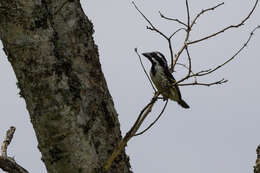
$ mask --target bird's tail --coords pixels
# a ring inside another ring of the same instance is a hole
[[[182,106],[182,107],[186,109],[190,108],[188,104],[183,100],[179,100],[181,101],[178,101],[178,104]]]

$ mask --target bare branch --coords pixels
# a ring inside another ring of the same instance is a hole
[[[224,5],[224,2],[221,3],[213,7],[205,9],[206,10],[202,10],[200,13],[199,12],[195,18],[192,22],[190,27],[192,28],[194,24],[196,24],[197,19],[203,14],[206,12],[215,10],[216,8],[222,5]]]
[[[178,84],[178,86],[191,86],[198,85],[205,86],[209,86],[221,84],[228,82],[228,80],[225,80],[224,78],[220,80],[215,82],[209,83],[200,83],[196,82],[192,83]]]
[[[9,130],[6,132],[6,136],[4,141],[3,142],[1,148],[1,154],[3,157],[7,157],[7,150],[8,146],[11,142],[13,137],[13,135],[15,131],[15,127],[11,126]]]
[[[159,15],[160,13],[161,18],[172,21],[176,22],[186,27],[188,27],[187,24],[186,24],[180,20],[176,18],[171,18],[164,16],[159,10]]]
[[[135,48],[135,51],[138,57],[143,70],[145,74],[148,79],[150,84],[155,92],[156,92],[156,91],[155,87],[154,87],[152,82],[146,70],[145,69],[145,68],[142,62],[140,54],[138,52],[137,48]]]
[[[249,13],[239,24],[235,25],[231,25],[217,32],[203,38],[193,41],[186,43],[190,45],[191,44],[197,43],[208,39],[216,36],[222,33],[223,33],[228,30],[232,28],[237,28],[243,25],[250,17],[254,11],[257,5],[259,0],[256,0],[256,1],[252,9]]]
[[[195,18],[191,23],[190,18],[190,12],[188,0],[186,0],[187,20],[187,25],[178,19],[174,19],[168,18],[164,16],[159,12],[162,18],[175,21],[185,26],[187,28],[181,28],[176,31],[169,37],[168,37],[155,27],[151,22],[139,9],[133,1],[132,3],[135,8],[142,16],[148,23],[147,29],[154,31],[158,33],[167,40],[170,51],[171,57],[171,64],[170,71],[173,72],[175,65],[181,63],[178,63],[178,59],[185,49],[187,54],[189,66],[188,67],[184,64],[180,64],[188,69],[188,73],[185,77],[178,81],[173,84],[174,85],[185,86],[196,85],[209,86],[221,84],[228,82],[224,79],[215,82],[209,83],[201,83],[197,82],[197,76],[201,76],[209,74],[215,71],[226,64],[232,60],[244,49],[251,39],[253,34],[255,30],[259,28],[259,26],[254,29],[251,33],[247,41],[241,49],[237,51],[235,55],[219,66],[213,69],[205,70],[199,72],[194,74],[192,71],[192,65],[190,53],[188,47],[189,45],[215,36],[222,32],[235,27],[239,27],[245,23],[254,11],[257,4],[259,0],[256,0],[255,5],[248,15],[240,24],[236,25],[231,25],[216,33],[209,36],[193,42],[188,42],[190,36],[191,28],[202,14],[208,11],[213,10],[225,3],[221,3],[211,8],[206,9],[201,11]],[[114,160],[120,153],[125,147],[127,143],[133,136],[137,136],[142,134],[151,128],[158,120],[164,112],[167,105],[168,101],[165,103],[164,107],[159,115],[146,129],[139,133],[136,133],[140,127],[145,119],[151,111],[160,94],[160,93],[156,91],[151,101],[143,108],[134,124],[117,146],[112,154],[105,163],[104,168],[107,172],[112,164]],[[172,44],[171,39],[176,33],[182,30],[186,30],[186,35],[182,46],[178,52],[174,57]],[[141,63],[142,67],[152,86],[153,85],[142,63],[141,58],[136,49],[135,50]],[[180,83],[192,77],[196,80],[192,83]]]
[[[173,49],[171,40],[174,35],[178,32],[184,29],[186,32],[186,29],[184,28],[180,28],[177,30],[168,38],[167,39],[170,52],[171,63],[170,67],[170,71],[172,71],[173,73],[174,61],[175,63],[174,58]]]
[[[248,39],[238,51],[230,58],[222,64],[213,69],[203,70],[194,74],[188,75],[187,75],[183,78],[176,82],[174,85],[178,84],[179,86],[196,85],[203,85],[208,86],[210,84],[210,86],[215,84],[219,84],[227,82],[228,81],[221,80],[221,83],[219,83],[219,81],[211,83],[208,84],[198,83],[197,82],[185,84],[179,84],[182,82],[190,78],[191,77],[200,76],[204,76],[209,74],[212,73],[225,65],[234,59],[248,44],[252,38],[254,34],[255,31],[260,28],[260,24],[259,26],[255,27],[250,34],[250,37],[249,35]],[[185,48],[186,47],[182,48],[185,49]]]
[[[190,75],[192,71],[191,67],[192,69],[191,64],[191,59],[190,54],[188,48],[188,46],[186,46],[185,49],[188,57],[189,67],[188,73],[187,76],[191,76]]]
[[[176,34],[179,31],[183,29],[179,29],[173,33],[170,37],[168,37],[155,27],[151,22],[140,10],[132,0],[132,3],[137,11],[141,14],[144,19],[148,22],[150,26],[147,26],[147,30],[148,29],[152,31],[154,31],[158,33],[164,38],[167,40],[170,52],[171,58],[171,66],[170,70],[172,73],[174,65],[176,64],[177,60],[175,62],[174,59],[173,49],[172,46],[171,39],[175,33]],[[188,39],[187,37],[187,39],[186,42]]]
[[[186,4],[187,18],[187,26],[188,26],[187,28],[189,31],[190,27],[190,14],[189,7],[188,0],[186,0]]]
[[[192,75],[190,75],[192,71],[191,68],[191,59],[188,49],[188,45],[187,47],[186,43],[183,49],[186,49],[187,56],[188,56],[189,65],[188,69],[188,73],[185,77],[180,80],[175,82],[173,85],[176,85],[190,78],[191,77],[196,77],[195,75],[190,76]],[[197,81],[197,79],[195,78],[195,82],[194,83],[198,82]],[[175,66],[177,64],[176,62]]]
[[[174,59],[173,48],[172,47],[171,38],[167,39],[170,53],[171,63],[171,67],[173,67]]]
[[[1,149],[0,164],[0,168],[4,171],[11,173],[28,173],[28,171],[26,170],[18,164],[17,164],[13,158],[7,156],[7,149],[12,140],[14,132],[15,132],[15,127],[11,126],[7,132],[6,135],[5,139],[2,144]]]
[[[183,51],[187,45],[187,42],[189,38],[190,34],[190,31],[192,30],[186,30],[186,35],[183,45],[175,56],[175,58],[170,69],[171,72],[173,72],[175,66],[178,61],[179,58]]]
[[[183,45],[176,55],[175,58],[175,59],[172,64],[170,70],[172,73],[174,70],[174,68],[176,64],[177,63],[180,56],[183,51],[187,45],[187,43],[189,39],[191,30],[190,23],[190,14],[188,0],[186,0],[186,4],[187,18],[187,26],[188,26],[186,30],[186,34]]]
[[[260,29],[260,26],[258,26],[254,28],[250,34],[247,40],[243,45],[233,56],[223,63],[224,64],[219,65],[213,69],[201,71],[195,74],[196,75],[191,75],[191,77],[194,76],[202,76],[207,75],[217,70],[225,65],[237,57],[237,55],[243,51],[248,44],[252,38],[254,34],[254,32],[258,29]]]
[[[187,44],[189,44],[188,40],[189,40],[191,29],[192,27],[188,24],[186,24],[190,27],[187,27],[186,32],[186,34],[183,45],[178,52],[175,57],[175,59],[173,63],[171,64],[173,64],[170,69],[171,72],[173,72],[175,66],[178,61],[179,58],[185,48]],[[186,5],[187,13],[189,12],[189,8],[187,0],[186,1]],[[191,25],[194,25],[193,22],[195,23],[195,21],[193,21]],[[189,18],[188,21],[189,23]]]
[[[138,136],[143,134],[144,133],[148,130],[157,122],[164,112],[166,108],[168,103],[168,99],[167,99],[165,104],[162,110],[158,116],[147,128],[140,132],[135,134],[134,136]]]
[[[177,33],[182,30],[187,30],[184,28],[180,28],[174,32],[169,38],[170,39]]]
[[[178,65],[179,65],[187,69],[188,71],[190,68],[184,64],[180,63],[175,64]],[[194,77],[194,82],[197,82],[197,76],[193,74],[196,74],[191,70],[192,77]]]
[[[158,92],[156,92],[153,97],[151,101],[143,108],[138,117],[136,121],[132,127],[126,134],[124,137],[116,147],[113,152],[112,154],[107,160],[104,166],[105,171],[108,171],[110,168],[112,164],[115,159],[125,147],[128,141],[133,137],[140,127],[144,120],[152,110],[153,106],[158,99],[158,96],[161,94]]]
[[[193,76],[200,76],[200,74],[203,74],[208,72],[212,70],[213,69],[210,69],[206,70],[202,70],[198,72],[197,73],[192,75]]]
[[[216,82],[210,83],[197,83],[197,79],[194,83],[180,84],[180,83],[192,77],[208,75],[208,74],[212,73],[225,65],[234,59],[248,44],[252,38],[254,34],[254,32],[258,29],[260,29],[260,25],[256,27],[255,27],[250,34],[247,41],[243,45],[233,56],[222,64],[213,69],[203,70],[194,74],[194,73],[190,75],[187,75],[183,78],[173,84],[174,85],[184,86],[195,85],[200,85],[209,86],[213,85],[220,84],[227,82],[228,81],[223,79],[221,80]],[[185,45],[184,48],[182,49],[185,49]]]
[[[137,11],[141,14],[144,19],[149,23],[150,27],[147,27],[147,29],[154,31],[158,33],[166,39],[168,39],[168,37],[156,28],[151,22],[139,9],[134,2],[133,0],[132,3]]]
[[[29,172],[15,162],[12,158],[8,157],[6,157],[0,156],[0,168],[4,171],[11,173],[27,173]]]
[[[174,70],[174,68],[176,64],[177,63],[180,56],[187,45],[187,41],[189,40],[191,29],[189,26],[186,30],[186,35],[184,40],[183,45],[180,49],[176,55],[171,67],[170,70],[172,73]]]
[[[170,53],[171,63],[170,67],[170,71],[173,72],[174,70],[174,63],[177,63],[174,61],[174,57],[172,44],[171,40],[173,36],[177,33],[182,30],[186,30],[185,31],[187,30],[184,28],[180,28],[177,30],[167,39],[169,47]]]

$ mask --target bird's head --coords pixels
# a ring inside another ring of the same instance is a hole
[[[162,53],[161,53],[157,51],[156,52],[152,52],[142,53],[142,55],[146,57],[153,65],[159,65],[163,67],[167,67],[168,65],[167,66],[167,61]]]

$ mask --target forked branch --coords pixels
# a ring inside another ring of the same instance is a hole
[[[256,27],[251,31],[251,32],[247,40],[240,49],[236,52],[235,53],[234,55],[223,63],[214,68],[215,69],[204,70],[192,75],[191,76],[191,77],[196,76],[204,76],[212,73],[219,69],[230,62],[231,61],[235,59],[246,47],[251,40],[254,34],[257,29],[260,29],[260,25]]]
[[[167,42],[170,53],[171,60],[170,71],[173,72],[176,64],[180,65],[188,69],[188,73],[181,79],[172,85],[187,86],[195,85],[200,86],[209,86],[222,84],[227,82],[227,80],[223,79],[213,82],[206,82],[204,83],[198,82],[197,77],[202,76],[208,75],[214,72],[233,60],[248,44],[252,38],[255,31],[260,28],[260,26],[258,26],[251,32],[249,37],[243,46],[230,58],[220,65],[213,69],[203,70],[193,74],[192,67],[191,55],[189,51],[189,46],[196,43],[212,38],[232,28],[237,28],[243,25],[250,17],[255,10],[259,0],[256,0],[253,7],[249,13],[240,23],[235,25],[231,25],[217,32],[203,38],[193,41],[189,42],[190,35],[192,28],[201,15],[207,12],[212,11],[221,6],[225,4],[223,2],[213,7],[203,10],[195,16],[195,19],[191,20],[189,4],[188,0],[185,0],[186,5],[187,21],[186,23],[178,19],[170,18],[166,17],[161,13],[159,12],[161,17],[165,19],[170,20],[177,22],[185,28],[180,28],[168,37],[162,32],[153,25],[152,23],[142,12],[136,5],[133,1],[132,3],[135,8],[141,15],[149,25],[147,29],[154,31],[163,37]],[[104,166],[105,171],[109,170],[112,164],[115,159],[125,147],[127,143],[133,136],[137,136],[142,134],[148,130],[154,125],[164,112],[167,105],[168,101],[165,103],[164,107],[158,117],[144,130],[139,133],[137,133],[138,130],[147,116],[148,116],[157,100],[160,93],[156,91],[151,100],[141,111],[137,119],[134,124],[131,128],[116,147],[111,155],[106,162]],[[183,41],[183,44],[175,56],[174,55],[172,40],[173,36],[181,30],[185,30],[186,34]],[[184,50],[186,50],[187,60],[188,58],[188,64],[177,63],[180,57]],[[151,85],[155,92],[155,89],[144,67],[140,56],[136,49],[135,49],[140,61],[142,67]],[[190,83],[181,83],[184,81],[191,78],[195,78],[194,82]]]
[[[216,6],[209,8],[201,10],[201,12],[197,14],[195,18],[194,19],[191,24],[191,29],[194,25],[195,23],[196,25],[196,22],[200,16],[207,12],[212,11],[213,11],[217,8],[222,5],[224,5],[224,2],[221,3],[216,5]]]
[[[137,133],[133,136],[137,136],[141,135],[147,131],[157,122],[164,112],[167,106],[168,102],[168,101],[167,99],[163,108],[157,118],[146,128],[142,131],[138,133]]]
[[[116,147],[113,152],[112,154],[107,160],[104,166],[104,170],[107,171],[109,170],[112,164],[115,159],[125,147],[127,143],[136,133],[145,119],[152,110],[153,106],[158,99],[159,94],[160,93],[156,92],[150,102],[143,108],[134,124],[130,130],[128,131],[124,137]]]
[[[15,127],[12,126],[8,131],[7,130],[6,136],[2,144],[1,149],[0,164],[0,168],[4,171],[11,173],[28,173],[28,171],[18,164],[17,164],[13,158],[9,157],[8,157],[7,153],[7,149],[12,140],[14,132],[15,132]]]
[[[161,17],[161,18],[172,21],[176,22],[184,26],[185,27],[187,27],[187,24],[186,24],[180,20],[176,18],[171,18],[167,17],[164,15],[159,11],[159,13]]]
[[[190,45],[193,44],[206,40],[210,38],[212,38],[222,33],[223,33],[228,30],[232,28],[238,28],[243,25],[244,25],[245,22],[249,19],[253,12],[254,12],[259,0],[256,0],[256,1],[253,7],[247,16],[239,23],[235,25],[232,25],[228,26],[221,30],[210,35],[194,41],[193,41],[186,43]]]

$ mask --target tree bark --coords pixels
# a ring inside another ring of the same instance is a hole
[[[120,127],[117,114],[102,71],[98,56],[98,50],[93,40],[93,26],[89,19],[85,16],[80,4],[79,0],[0,0],[0,37],[4,46],[4,50],[12,66],[18,81],[17,85],[20,89],[20,96],[25,99],[27,108],[38,140],[38,146],[42,154],[42,159],[46,166],[48,173],[95,173],[103,172],[103,165],[121,138]],[[115,162],[110,171],[114,173],[130,173],[130,167],[128,158],[123,151]]]
[[[260,173],[260,145],[259,145],[256,150],[257,156],[256,162],[254,168],[254,173]]]

